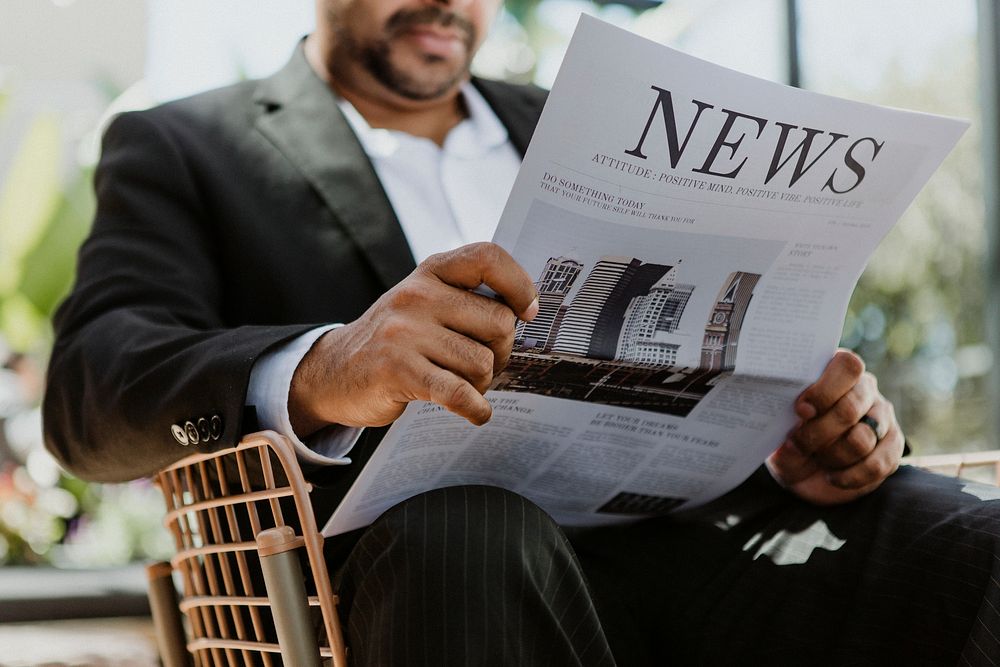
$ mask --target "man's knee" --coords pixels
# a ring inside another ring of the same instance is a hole
[[[365,595],[383,598],[379,605],[403,603],[403,597],[417,597],[430,608],[442,609],[460,597],[463,605],[480,613],[488,612],[476,606],[490,598],[505,600],[505,604],[520,605],[527,590],[542,596],[561,595],[572,586],[561,584],[565,572],[578,572],[568,582],[583,581],[577,559],[567,539],[555,522],[532,502],[510,491],[488,486],[460,486],[436,490],[416,496],[389,509],[367,530],[351,553],[343,573],[343,593],[346,600],[353,600],[356,589],[367,588]],[[475,591],[477,600],[466,599],[468,591]]]
[[[412,498],[387,511],[367,530],[348,560],[340,591],[349,634],[359,664],[385,664],[380,657],[392,655],[392,664],[408,664],[413,655],[423,655],[425,664],[481,664],[482,656],[491,656],[489,664],[553,665],[612,664],[610,653],[578,561],[563,532],[547,514],[525,498],[497,487],[467,486],[435,490]]]
[[[508,490],[490,486],[455,486],[426,492],[402,502],[384,513],[375,523],[370,532],[396,548],[403,548],[412,554],[416,551],[435,551],[442,548],[462,549],[464,553],[485,549],[493,553],[504,551],[545,552],[563,546],[566,541],[559,527],[543,510],[526,498]]]

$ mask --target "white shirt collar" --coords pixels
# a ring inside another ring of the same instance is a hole
[[[508,139],[508,132],[487,102],[471,83],[465,81],[460,90],[469,115],[450,131],[441,150],[457,157],[476,157],[506,143]],[[338,96],[337,102],[365,151],[372,159],[389,157],[396,153],[405,140],[432,143],[427,139],[411,135],[402,131],[371,127],[365,119],[348,100]]]

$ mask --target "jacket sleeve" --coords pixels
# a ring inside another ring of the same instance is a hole
[[[150,112],[119,115],[105,134],[102,157],[95,176],[97,210],[91,234],[80,250],[76,285],[55,316],[56,341],[50,361],[43,413],[46,446],[71,473],[95,481],[120,481],[144,476],[190,453],[233,446],[243,434],[247,382],[255,359],[265,350],[314,326],[228,326],[223,317],[225,296],[220,247],[226,241],[216,236],[196,175],[163,120]]]

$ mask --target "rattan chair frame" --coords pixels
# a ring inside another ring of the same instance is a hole
[[[987,482],[1000,486],[1000,450],[987,450],[988,451],[951,454],[943,454],[905,457],[903,461],[906,465],[911,465],[952,477],[961,478],[972,476],[978,480],[977,471],[981,471],[988,476]]]
[[[300,633],[317,647],[317,660],[339,667],[347,667],[345,648],[330,577],[323,554],[323,542],[309,500],[311,485],[305,481],[292,444],[284,437],[269,430],[246,436],[237,446],[210,453],[193,454],[161,470],[154,478],[168,504],[164,523],[174,537],[176,553],[168,564],[155,564],[148,569],[151,582],[150,595],[162,659],[168,667],[173,663],[212,667],[288,664],[274,657],[292,655],[279,630],[277,643],[271,634],[273,621],[282,620],[277,607],[303,602],[288,599],[288,591],[261,590],[260,578],[252,576],[258,565],[266,571],[265,560],[294,548],[305,548],[310,579],[316,591],[305,603],[319,609],[323,625],[316,638],[313,627],[302,628]],[[176,604],[164,590],[175,591],[174,587],[156,586],[155,582],[173,574],[181,580],[183,594]],[[293,501],[298,523],[293,536],[279,501],[287,497]],[[178,615],[178,609],[187,619],[187,638],[178,637],[181,622],[168,614]],[[297,557],[284,560],[281,567],[294,567],[302,579]],[[189,659],[182,660],[177,641],[184,642]],[[238,484],[227,479],[226,470],[238,472]],[[275,546],[276,533],[284,544]]]

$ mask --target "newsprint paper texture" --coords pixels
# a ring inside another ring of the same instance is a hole
[[[541,309],[535,321],[518,324],[514,355],[487,395],[495,414],[487,425],[476,428],[433,403],[412,403],[395,423],[323,531],[330,536],[369,524],[387,508],[415,494],[449,485],[482,484],[508,488],[534,501],[563,525],[594,525],[625,521],[704,503],[734,488],[762,463],[794,424],[793,399],[818,376],[837,346],[850,295],[871,253],[966,129],[967,122],[837,99],[750,77],[688,56],[583,15],[553,87],[494,237],[537,281]]]

